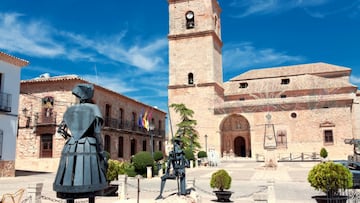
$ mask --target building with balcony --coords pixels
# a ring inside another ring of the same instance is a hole
[[[75,85],[81,83],[91,83],[75,75],[70,75],[51,77],[47,74],[44,74],[39,77],[34,79],[21,81],[20,91],[19,112],[19,130],[16,159],[16,169],[24,170],[45,171],[56,171],[60,157],[65,141],[63,137],[56,133],[58,125],[62,120],[63,115],[67,108],[72,105],[78,103],[77,98],[72,94],[72,90]],[[131,156],[140,151],[161,151],[165,152],[165,125],[166,113],[163,111],[100,86],[94,84],[94,103],[98,105],[104,119],[104,123],[101,131],[105,150],[110,153],[111,159],[122,160],[129,160]],[[147,118],[153,128],[149,131],[137,124],[139,120],[146,112],[152,116]]]
[[[18,106],[20,86],[20,78],[21,68],[28,65],[27,61],[23,60],[7,54],[0,51],[0,177],[10,177],[15,175],[15,165],[16,143],[18,123]]]

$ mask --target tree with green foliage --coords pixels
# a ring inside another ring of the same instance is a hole
[[[213,172],[210,181],[210,187],[212,188],[216,188],[221,191],[225,190],[230,189],[232,180],[231,176],[229,175],[227,171],[223,169],[220,169],[215,172]]]
[[[113,160],[112,159],[108,160],[108,167],[106,177],[109,182],[117,179],[119,174],[121,162],[117,160]]]
[[[193,151],[189,148],[184,150],[185,156],[186,159],[190,161],[191,160],[195,160],[195,157]]]
[[[311,186],[315,188],[316,190],[324,192],[327,196],[332,197],[339,195],[342,190],[353,187],[353,178],[352,174],[348,168],[339,163],[335,163],[331,161],[326,162],[321,162],[316,165],[309,171],[307,179]]]
[[[180,114],[181,120],[181,122],[175,125],[178,127],[178,128],[176,132],[176,136],[180,137],[183,144],[184,149],[190,149],[193,151],[195,151],[201,148],[201,146],[198,140],[199,140],[199,136],[195,129],[197,122],[196,120],[192,119],[194,112],[193,110],[189,109],[183,104],[179,104],[171,104],[170,107],[173,108],[176,113]]]
[[[203,151],[199,151],[197,155],[199,159],[200,158],[206,158],[207,156],[207,152]]]
[[[162,151],[155,151],[153,157],[154,157],[154,161],[158,162],[159,161],[163,159],[164,158],[163,153]]]
[[[320,152],[320,156],[325,159],[326,157],[327,159],[328,154],[327,150],[325,148],[321,148]]]
[[[153,166],[154,160],[152,157],[151,153],[146,151],[139,151],[141,152],[136,153],[132,159],[135,170],[138,174],[145,175],[147,171],[147,167],[149,166]]]

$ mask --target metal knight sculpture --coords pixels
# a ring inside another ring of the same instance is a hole
[[[106,179],[107,163],[106,157],[103,150],[102,144],[102,140],[100,132],[103,119],[98,106],[92,103],[92,99],[94,91],[93,85],[89,84],[78,84],[71,92],[80,100],[80,104],[74,105],[68,108],[64,114],[63,119],[57,131],[67,140],[62,152],[55,180],[53,184],[53,188],[57,193],[57,197],[65,199],[71,202],[78,198],[89,198],[89,201],[93,202],[95,196],[99,195],[102,190],[106,188],[108,184]]]
[[[163,198],[162,195],[165,184],[167,179],[177,179],[178,183],[178,194],[181,195],[185,195],[189,193],[186,190],[186,177],[185,168],[190,168],[189,161],[185,158],[185,154],[183,150],[182,151],[182,146],[181,139],[178,137],[174,139],[174,146],[173,151],[170,151],[169,156],[169,158],[167,164],[167,168],[165,173],[161,178],[161,185],[160,192],[159,196],[155,199],[159,199]],[[170,175],[170,167],[174,168],[173,169],[172,173]]]

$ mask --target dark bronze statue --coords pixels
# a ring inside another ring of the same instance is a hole
[[[78,198],[89,198],[89,202],[93,202],[95,196],[100,195],[102,190],[106,188],[108,184],[106,179],[107,163],[106,157],[103,150],[100,131],[103,120],[101,113],[97,105],[93,104],[92,99],[94,91],[93,85],[89,84],[78,84],[71,92],[80,100],[80,104],[74,105],[68,108],[64,114],[63,119],[57,131],[67,140],[62,152],[60,161],[55,180],[53,184],[53,188],[57,193],[57,197],[65,199],[71,202]]]
[[[180,195],[184,195],[188,194],[187,190],[186,189],[186,177],[185,168],[189,168],[190,167],[189,162],[185,157],[185,153],[182,149],[182,144],[181,139],[178,137],[174,139],[174,144],[173,151],[170,151],[169,156],[169,158],[167,162],[167,168],[164,175],[161,178],[161,184],[160,193],[158,197],[155,199],[163,199],[162,195],[165,184],[167,179],[177,179],[178,183],[178,194]],[[173,170],[171,174],[170,173],[170,169],[172,166]]]

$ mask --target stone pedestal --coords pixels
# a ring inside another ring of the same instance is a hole
[[[275,149],[266,149],[265,152],[265,167],[267,167],[276,168],[278,164],[277,157],[277,153]]]
[[[30,203],[41,203],[41,194],[43,186],[43,183],[36,183],[38,184],[34,184],[28,185],[27,191]]]
[[[147,168],[147,178],[150,179],[152,178],[152,168],[153,167],[149,166]]]
[[[118,175],[118,198],[121,200],[125,200],[128,198],[126,197],[127,191],[127,175]]]

